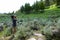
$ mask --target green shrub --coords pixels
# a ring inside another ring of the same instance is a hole
[[[15,36],[17,36],[13,39],[16,40],[26,40],[26,38],[28,38],[34,33],[27,27],[22,27],[24,26],[20,27],[20,29],[16,32]]]
[[[4,32],[4,36],[9,36],[13,33],[11,33],[11,30],[12,32],[11,27],[9,27],[5,29]]]

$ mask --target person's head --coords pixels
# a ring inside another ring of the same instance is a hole
[[[11,16],[12,20],[14,16]]]
[[[12,15],[11,17],[12,19],[16,18],[16,15]]]

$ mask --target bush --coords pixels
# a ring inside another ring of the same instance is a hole
[[[30,26],[31,30],[39,30],[40,28],[40,26],[38,20],[34,20]]]
[[[4,32],[4,36],[10,36],[12,34],[11,30],[12,32],[11,27],[9,27],[5,29]]]
[[[26,40],[26,38],[28,38],[33,34],[31,30],[27,27],[26,28],[24,27],[20,27],[20,29],[16,32],[15,36],[17,36],[13,39],[16,40]]]

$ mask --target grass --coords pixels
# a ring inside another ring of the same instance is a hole
[[[37,12],[29,14],[25,14],[18,11],[17,13],[16,11],[17,18],[36,18],[36,17],[40,18],[40,17],[44,18],[48,18],[50,16],[56,15],[60,15],[60,8],[58,8],[57,9],[56,4],[52,5],[51,5],[49,9],[45,9],[45,12],[43,13],[38,12],[37,14]],[[0,19],[1,20],[6,20],[9,19],[10,16],[3,14],[0,15],[0,16],[1,18]],[[5,16],[3,17],[1,17],[1,16]],[[5,18],[6,18],[7,19],[5,19]]]
[[[0,32],[0,39],[3,35],[3,32],[4,31]]]
[[[36,13],[26,14],[28,15],[21,13],[17,13],[17,17],[20,18],[29,18],[27,17],[32,18],[36,18],[36,17],[40,18],[40,17],[44,18],[48,18],[50,16],[57,15],[55,16],[60,15],[60,7],[59,9],[57,8],[55,9],[51,9],[47,10],[46,9],[44,13]]]
[[[1,32],[0,33],[0,38],[4,36],[4,31],[3,31]]]
[[[38,12],[37,14],[37,12],[28,14],[27,15],[18,11],[19,12],[16,12],[18,18],[25,18],[29,17],[30,18],[34,18],[39,17],[40,19],[40,17],[44,18],[48,18],[50,16],[57,15],[55,16],[60,15],[60,8],[57,8],[56,4],[52,4],[54,5],[51,5],[49,9],[45,9],[45,12],[43,13]]]

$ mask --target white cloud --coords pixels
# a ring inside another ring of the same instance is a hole
[[[0,13],[9,12],[15,11],[19,9],[21,5],[24,5],[26,3],[30,3],[31,5],[37,0],[0,0]]]

